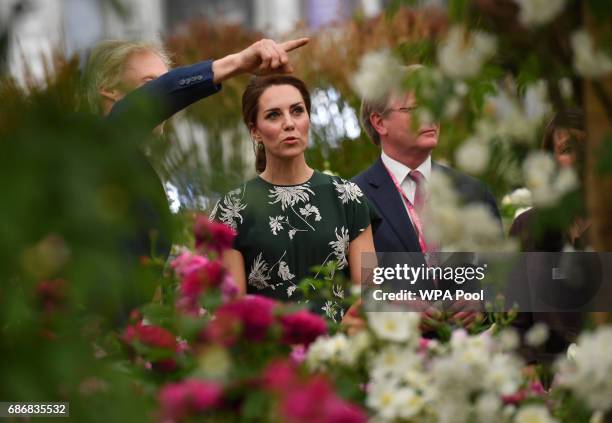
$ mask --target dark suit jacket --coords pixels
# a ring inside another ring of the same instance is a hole
[[[417,236],[404,206],[403,201],[387,171],[380,157],[366,170],[352,179],[357,184],[368,198],[371,204],[381,217],[382,221],[375,230],[374,235],[375,248],[377,252],[417,252],[421,251]],[[502,229],[500,214],[494,198],[483,183],[474,178],[452,169],[432,162],[432,172],[442,172],[451,178],[457,191],[464,202],[479,202],[484,204],[490,209],[492,214],[499,222],[501,234]]]
[[[218,92],[222,86],[213,83],[212,60],[207,60],[188,66],[176,68],[136,89],[115,104],[106,119],[121,128],[140,131],[148,136],[155,127],[179,111],[201,99]],[[169,207],[160,208],[154,205],[164,203],[151,199],[134,197],[132,213],[138,216],[139,227],[135,232],[139,235],[124,242],[124,248],[127,254],[141,256],[150,253],[150,229],[160,230],[157,251],[166,256],[170,249],[171,229],[167,223],[171,221]],[[151,175],[151,180],[159,180],[158,176],[140,150],[140,146],[134,146],[134,154],[132,160]],[[157,196],[166,198],[163,188],[159,183]]]
[[[221,84],[213,84],[212,60],[207,60],[192,65],[176,68],[154,80],[147,83],[130,93],[114,105],[108,117],[111,120],[129,116],[136,112],[143,111],[147,113],[138,116],[143,121],[139,123],[151,130],[174,114],[199,100],[215,93],[221,89]]]

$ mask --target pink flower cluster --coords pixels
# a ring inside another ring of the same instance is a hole
[[[169,331],[161,327],[153,325],[144,325],[140,322],[127,326],[121,338],[124,343],[131,347],[137,342],[147,348],[166,351],[165,358],[160,358],[150,363],[149,368],[164,372],[170,372],[176,369],[175,353],[182,350],[174,335]]]
[[[175,259],[171,264],[180,280],[180,296],[177,306],[180,310],[190,314],[198,314],[199,310],[199,299],[202,294],[212,289],[220,289],[223,297],[223,301],[228,301],[236,297],[238,290],[231,277],[224,269],[222,263],[218,260],[210,260],[206,257],[188,252],[185,252]]]
[[[528,399],[535,398],[541,398],[546,397],[547,393],[540,381],[532,381],[528,387],[521,389],[514,393],[509,395],[504,395],[502,398],[504,404],[508,404],[517,405]]]
[[[278,411],[282,421],[293,423],[308,423],[312,422],[327,423],[361,423],[366,421],[366,414],[358,407],[343,400],[336,395],[328,379],[321,375],[314,376],[304,379],[298,373],[295,364],[289,361],[278,361],[269,365],[262,377],[262,387],[276,396],[279,401]]]
[[[211,222],[208,217],[201,215],[196,217],[193,230],[195,237],[195,244],[197,249],[201,249],[204,248],[216,251],[218,254],[227,249],[231,248],[234,239],[236,235],[235,231],[230,227],[222,223],[216,222]]]
[[[207,411],[221,406],[222,402],[222,388],[217,383],[193,379],[189,379],[176,383],[167,384],[160,390],[158,399],[161,406],[164,422],[174,422],[179,421],[190,415],[203,413]]]
[[[293,345],[298,344],[309,345],[319,336],[327,332],[326,322],[319,316],[303,310],[288,314],[282,314],[282,306],[273,300],[260,296],[247,296],[225,304],[218,309],[213,320],[204,331],[203,336],[206,340],[228,346],[235,344],[240,337],[248,341],[260,342],[265,339],[274,325],[280,326],[281,342],[287,345]]]

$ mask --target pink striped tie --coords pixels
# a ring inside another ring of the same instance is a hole
[[[414,200],[414,207],[420,215],[424,207],[426,198],[425,189],[425,179],[423,175],[420,171],[416,170],[411,170],[407,176],[414,181],[416,185]]]

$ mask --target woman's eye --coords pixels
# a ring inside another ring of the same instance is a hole
[[[302,107],[296,107],[292,110],[293,114],[299,115],[303,113],[304,112],[304,108]]]
[[[270,113],[266,115],[266,119],[274,119],[279,116],[279,113],[277,112],[270,112]]]

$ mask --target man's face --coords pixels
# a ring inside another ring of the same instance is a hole
[[[417,109],[418,105],[416,101],[415,96],[411,93],[400,95],[392,95],[389,101],[387,109],[382,116],[382,120],[386,133],[381,134],[381,141],[384,147],[390,148],[399,153],[406,154],[417,151],[422,152],[430,152],[436,147],[439,133],[439,125],[434,123],[420,122],[418,127],[415,126]]]
[[[157,78],[162,75],[168,72],[168,68],[161,58],[156,53],[149,51],[139,51],[131,54],[126,61],[121,81],[121,86],[119,90],[122,97],[146,83]]]

